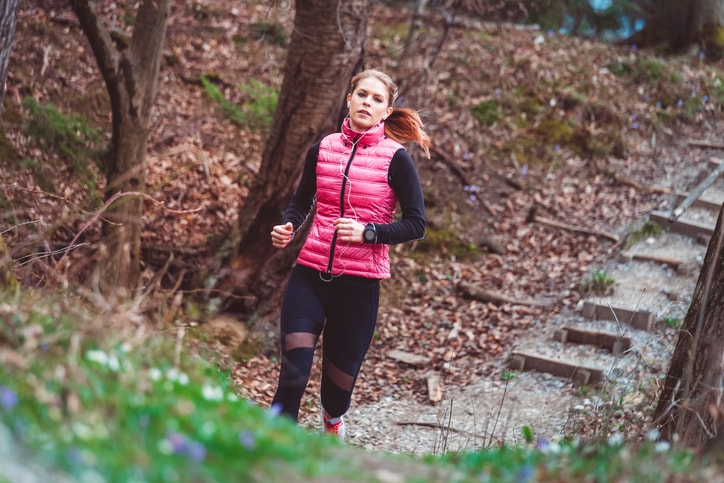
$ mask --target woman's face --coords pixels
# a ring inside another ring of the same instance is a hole
[[[380,121],[382,118],[390,113],[392,109],[389,105],[388,92],[384,83],[375,77],[367,77],[360,80],[351,94],[348,94],[347,99],[350,104],[349,109],[350,124],[353,129],[359,131],[366,131]]]

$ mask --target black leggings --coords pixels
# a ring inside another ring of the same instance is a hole
[[[321,279],[318,271],[298,265],[292,271],[284,296],[281,313],[281,366],[278,385],[272,404],[280,406],[281,412],[296,421],[302,397],[310,376],[316,344],[322,334],[323,368],[321,386],[321,404],[330,417],[339,417],[348,410],[354,386],[374,333],[379,303],[380,280],[344,275],[334,278],[328,282]]]

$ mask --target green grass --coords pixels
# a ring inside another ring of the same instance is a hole
[[[136,321],[121,309],[108,314],[84,307],[83,299],[36,293],[0,294],[0,421],[36,463],[68,475],[75,481],[141,482],[312,481],[383,481],[380,470],[402,471],[406,481],[512,481],[663,481],[670,477],[681,481],[696,481],[712,469],[697,464],[691,452],[670,449],[666,444],[653,441],[629,446],[616,439],[586,443],[571,438],[557,442],[535,441],[533,427],[522,428],[527,445],[419,457],[369,453],[297,425],[239,396],[230,383],[230,375],[212,362],[200,340],[192,338],[190,330],[176,327],[156,328]]]
[[[666,326],[674,329],[678,329],[682,326],[682,322],[681,318],[674,316],[669,315],[662,318],[661,320]]]
[[[599,269],[595,269],[583,282],[581,286],[581,292],[585,294],[589,294],[602,296],[612,293],[615,281],[605,270]]]
[[[81,322],[82,313],[76,313],[67,305],[44,307],[36,300],[29,307],[19,308],[32,300],[24,300],[12,305],[2,305],[3,328],[0,337],[4,354],[12,354],[17,365],[5,363],[0,367],[0,398],[3,404],[2,421],[22,444],[32,449],[40,460],[77,478],[90,473],[101,475],[105,481],[228,481],[230,475],[248,475],[278,468],[281,460],[293,474],[320,475],[341,463],[323,456],[336,443],[327,438],[315,437],[270,412],[239,397],[231,388],[229,375],[183,347],[179,357],[176,338],[165,332],[148,331],[124,321],[125,327],[110,327],[108,322]]]
[[[33,97],[24,97],[22,105],[29,113],[23,124],[23,133],[28,136],[29,144],[44,153],[58,153],[60,159],[71,169],[81,183],[87,187],[91,196],[97,204],[101,201],[96,189],[98,183],[95,172],[88,164],[92,163],[101,171],[105,170],[107,151],[107,142],[99,131],[93,129],[82,115],[61,113],[53,104],[40,105]],[[32,170],[41,187],[52,192],[57,191],[57,167],[47,166],[43,161],[28,157],[21,162],[21,166]]]
[[[261,130],[269,129],[273,122],[273,118],[278,100],[279,90],[260,81],[253,79],[247,84],[239,86],[240,91],[244,93],[249,100],[239,105],[235,104],[227,99],[222,91],[206,76],[202,76],[201,81],[207,94],[215,103],[222,115],[238,126]]]
[[[650,238],[657,238],[661,236],[663,232],[663,228],[655,222],[647,220],[642,223],[637,223],[630,227],[628,235],[624,247],[628,249],[640,241]]]

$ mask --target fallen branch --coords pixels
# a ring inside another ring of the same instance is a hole
[[[472,437],[484,439],[486,438],[486,435],[465,430],[463,430],[452,427],[439,423],[420,421],[396,421],[395,424],[401,426],[419,426],[426,427],[434,429],[447,431],[456,433]]]
[[[687,143],[691,146],[702,147],[716,149],[720,149],[724,150],[724,144],[711,142],[710,141],[690,139]]]
[[[583,227],[576,226],[548,218],[537,216],[535,206],[529,210],[527,221],[530,222],[536,222],[573,232],[603,237],[618,243],[620,239],[617,235],[609,232]]]
[[[460,182],[464,186],[469,186],[473,183],[470,182],[460,166],[444,151],[435,147],[430,147],[430,151],[438,157],[450,170]]]
[[[632,257],[633,260],[663,264],[675,269],[676,269],[685,262],[681,260],[675,259],[668,257],[663,257],[652,255],[638,254],[634,254]]]
[[[622,185],[626,186],[630,186],[638,190],[650,193],[663,194],[668,194],[671,190],[668,188],[657,185],[647,186],[644,185],[632,178],[628,176],[616,173],[612,175],[616,182]]]
[[[543,306],[548,305],[548,303],[531,300],[522,300],[513,298],[498,292],[488,290],[466,283],[462,282],[458,284],[458,288],[464,296],[485,302],[496,303],[506,303],[515,305],[538,306]]]

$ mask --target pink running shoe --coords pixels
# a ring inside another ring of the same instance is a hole
[[[328,418],[325,412],[323,412],[323,433],[328,434],[336,435],[340,440],[344,440],[346,433],[346,429],[343,417],[335,418]]]

